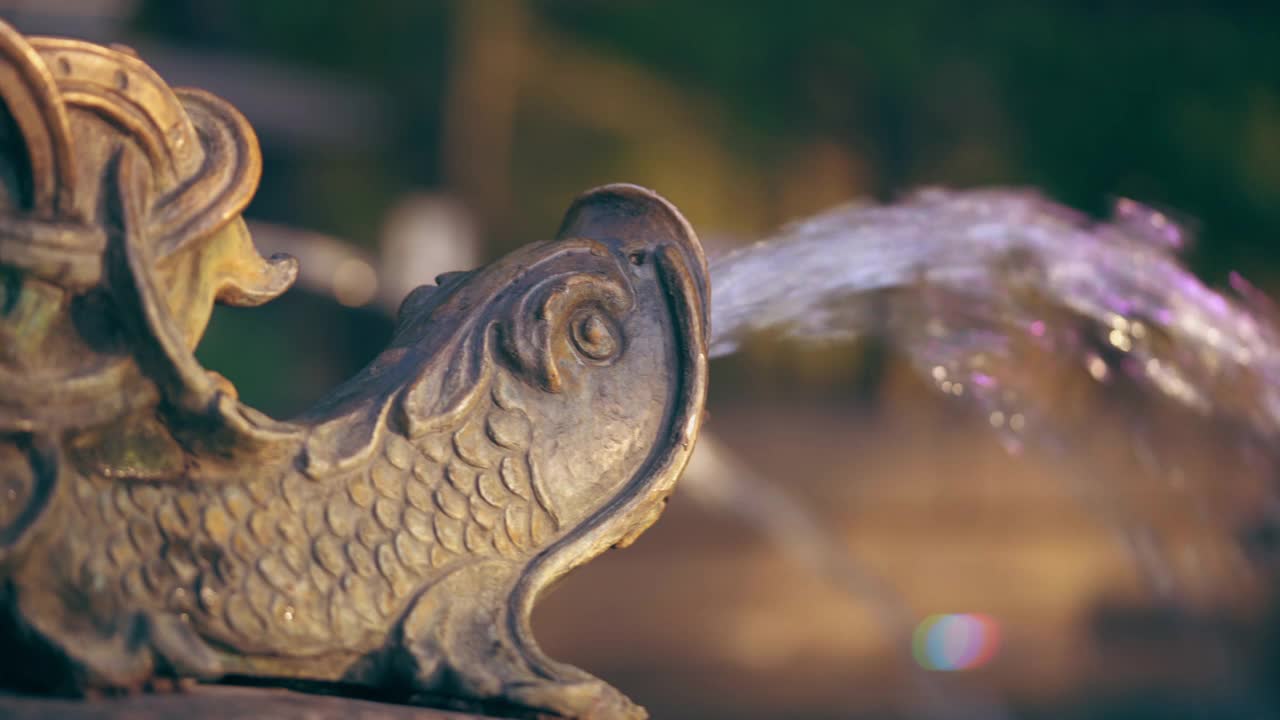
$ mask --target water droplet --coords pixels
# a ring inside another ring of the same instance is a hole
[[[1000,428],[1004,426],[1005,421],[1005,417],[1003,412],[997,410],[990,413],[989,418],[990,425],[995,428]]]
[[[1101,358],[1096,355],[1090,355],[1087,361],[1087,368],[1089,373],[1095,380],[1102,381],[1106,379],[1109,373],[1106,362]]]
[[[1115,347],[1123,352],[1127,352],[1132,349],[1132,343],[1129,335],[1121,330],[1112,330],[1109,334],[1108,338],[1110,343]]]

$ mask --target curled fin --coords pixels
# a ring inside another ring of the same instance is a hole
[[[67,216],[73,209],[77,185],[70,127],[65,108],[59,97],[53,77],[37,52],[27,40],[9,25],[0,21],[0,98],[9,116],[18,127],[24,146],[30,191],[28,208],[38,217],[49,220]]]

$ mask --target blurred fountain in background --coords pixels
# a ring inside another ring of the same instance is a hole
[[[1012,454],[1028,448],[1065,460],[1094,457],[1086,429],[1102,424],[1106,403],[1081,401],[1092,394],[1130,407],[1125,444],[1143,468],[1184,483],[1178,448],[1156,430],[1152,413],[1164,406],[1182,406],[1218,432],[1220,442],[1195,440],[1202,461],[1222,464],[1214,486],[1191,493],[1206,533],[1233,540],[1252,523],[1274,528],[1275,497],[1265,481],[1273,471],[1271,453],[1280,430],[1280,332],[1272,304],[1238,275],[1231,275],[1232,297],[1208,288],[1179,261],[1190,241],[1184,228],[1167,215],[1129,200],[1117,201],[1111,218],[1098,223],[1027,190],[924,191],[889,206],[848,205],[791,225],[768,239],[712,259],[712,356],[729,355],[760,334],[809,346],[876,338],[902,356],[936,390],[973,408]],[[897,637],[909,635],[915,620],[904,597],[859,569],[837,534],[825,534],[815,514],[787,495],[786,487],[763,482],[712,445],[690,468],[687,486],[702,502],[735,513],[763,529],[799,560],[854,595]],[[1154,525],[1092,474],[1075,479],[1074,494],[1110,528],[1155,601],[1171,608],[1196,605],[1198,590],[1183,582]],[[993,716],[992,707],[977,710],[944,692],[943,701],[918,709],[924,717]],[[1242,664],[1221,643],[1209,642],[1200,653],[1206,671],[1230,675]],[[1238,600],[1239,582],[1224,583],[1215,601]],[[909,653],[909,642],[893,643]]]
[[[773,237],[713,260],[712,356],[732,354],[752,334],[767,333],[804,343],[834,343],[875,335],[894,347],[940,392],[976,405],[1012,453],[1028,442],[1069,453],[1070,423],[1090,419],[1071,417],[1068,386],[1075,381],[1107,384],[1125,381],[1236,430],[1242,451],[1272,446],[1280,430],[1280,334],[1273,305],[1238,274],[1231,275],[1235,298],[1210,290],[1179,261],[1190,240],[1185,231],[1167,215],[1129,200],[1118,200],[1111,219],[1098,223],[1029,191],[992,190],[964,191],[924,190],[893,206],[845,206],[792,225]],[[1148,568],[1158,584],[1168,585],[1158,568]],[[1135,452],[1151,453],[1138,436]],[[1060,365],[1067,373],[1054,375],[1052,365]]]

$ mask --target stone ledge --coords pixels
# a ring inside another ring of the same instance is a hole
[[[198,686],[187,691],[164,694],[145,694],[83,701],[0,694],[0,716],[9,720],[44,720],[48,718],[75,720],[202,720],[216,718],[271,718],[275,720],[490,720],[484,716],[420,707],[325,695],[308,694],[285,689],[225,686]]]

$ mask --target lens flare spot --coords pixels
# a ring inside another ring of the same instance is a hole
[[[918,664],[926,670],[949,672],[971,670],[987,664],[994,658],[999,649],[1000,631],[995,620],[984,614],[941,614],[930,616],[920,623],[913,634],[913,654]]]

